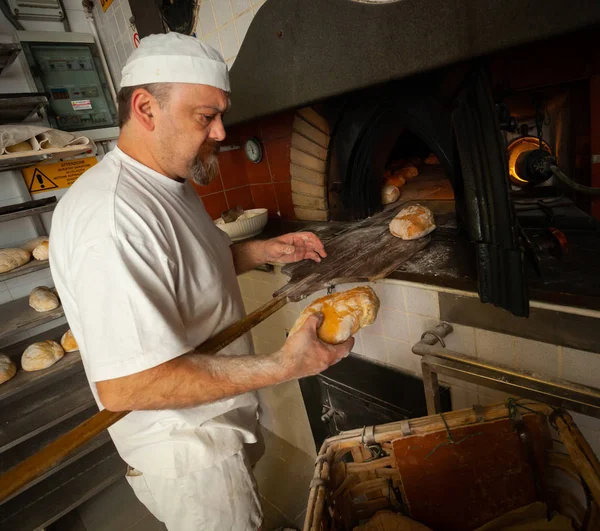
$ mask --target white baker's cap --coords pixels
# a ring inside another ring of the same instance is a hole
[[[141,39],[139,46],[129,57],[122,71],[121,87],[135,86],[152,83],[188,83],[209,85],[230,92],[230,87],[227,66],[219,52],[194,37],[172,32],[165,34],[157,34],[148,36]]]

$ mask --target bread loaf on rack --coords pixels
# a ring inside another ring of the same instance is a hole
[[[22,368],[26,371],[36,371],[45,369],[53,365],[64,356],[64,350],[57,342],[50,340],[34,343],[26,348],[22,355],[21,362]]]
[[[3,249],[0,249],[0,273],[8,272],[30,261],[31,255],[29,251],[19,248],[7,248]]]
[[[37,246],[33,249],[32,253],[33,257],[37,260],[48,260],[49,256],[49,241],[47,240],[42,242]]]
[[[345,341],[360,329],[373,323],[376,319],[379,308],[379,299],[373,290],[367,286],[361,286],[347,291],[331,294],[318,299],[303,310],[291,330],[290,335],[302,327],[308,317],[315,313],[323,313],[323,320],[317,332],[319,339],[330,344],[339,344]]]
[[[31,252],[32,253],[34,249],[44,242],[48,242],[49,240],[48,236],[41,236],[30,240],[24,243],[21,247],[27,251]]]
[[[0,354],[0,384],[1,384],[11,379],[16,373],[16,366],[8,356]]]
[[[78,350],[78,346],[76,341],[71,330],[69,328],[61,338],[61,345],[66,353],[72,352]]]
[[[45,286],[39,286],[32,290],[29,297],[29,305],[38,312],[44,312],[52,310],[61,305],[56,294],[49,288]]]

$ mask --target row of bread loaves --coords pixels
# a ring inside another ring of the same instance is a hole
[[[49,255],[49,246],[48,237],[40,237],[29,241],[19,248],[10,248],[0,249],[0,273],[8,272],[29,262],[32,257],[37,260],[47,260]]]
[[[78,346],[70,329],[62,336],[60,345],[56,341],[48,340],[34,343],[28,346],[23,353],[21,359],[21,365],[24,370],[29,372],[42,370],[50,367],[65,356],[64,354],[78,350]],[[0,384],[9,380],[17,373],[17,367],[7,355],[0,354]]]

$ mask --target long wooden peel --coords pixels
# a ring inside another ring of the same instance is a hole
[[[114,412],[102,410],[78,426],[57,439],[32,456],[26,459],[0,477],[0,504],[12,497],[20,491],[29,483],[49,470],[70,454],[125,416],[130,411]],[[244,318],[218,333],[197,348],[198,352],[206,355],[215,354],[247,332],[281,308],[287,304],[289,295],[309,282],[315,279],[307,277],[303,282],[284,291]]]

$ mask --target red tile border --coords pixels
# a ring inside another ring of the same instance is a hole
[[[251,186],[250,188],[253,200],[256,208],[267,208],[269,212],[269,217],[278,217],[278,205],[273,184],[269,183],[270,184],[259,184]]]
[[[251,191],[249,186],[245,186],[243,187],[224,191],[230,208],[234,208],[239,205],[246,210],[249,209],[255,208],[254,200],[252,196]]]
[[[219,154],[219,165],[223,183],[223,188],[226,190],[232,188],[236,188],[248,184],[247,173],[245,163],[245,155],[241,149],[227,151]]]
[[[273,182],[287,181],[291,179],[290,172],[290,160],[291,138],[280,138],[282,139],[277,139],[266,141],[264,145],[268,161],[271,177]]]
[[[274,187],[280,213],[282,219],[291,220],[295,220],[294,206],[292,200],[291,182],[278,182],[273,185]]]

